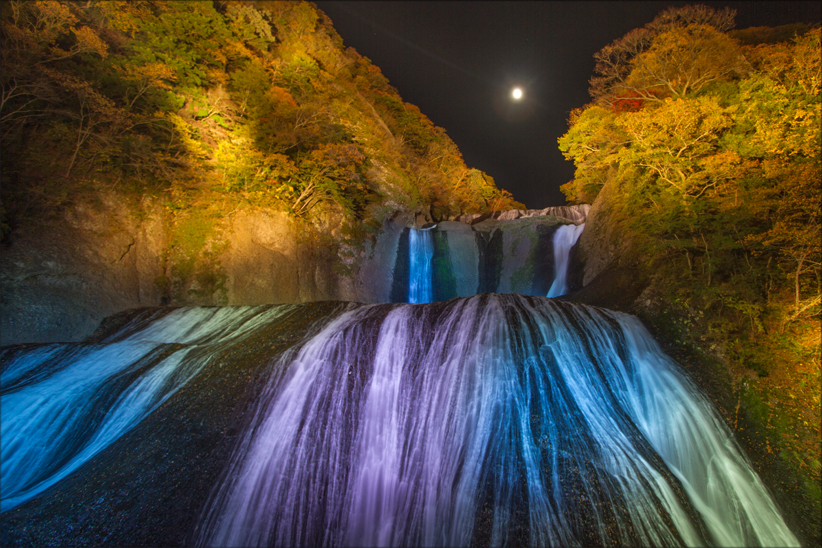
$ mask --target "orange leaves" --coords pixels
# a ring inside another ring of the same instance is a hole
[[[87,26],[76,27],[78,20],[66,3],[50,0],[38,0],[34,2],[25,2],[17,0],[9,0],[11,17],[3,22],[3,30],[12,43],[17,62],[27,62],[39,65],[70,58],[83,54],[97,54],[104,58],[108,55],[108,47],[95,31]],[[66,44],[61,40],[70,36],[74,38],[69,40],[68,49],[63,48]],[[4,57],[4,63],[9,61],[9,57]],[[4,48],[12,44],[6,43]]]
[[[57,32],[63,31],[67,27],[76,23],[77,19],[70,11],[67,5],[55,0],[36,0],[34,3],[35,18],[32,24],[34,31],[40,33],[45,37],[49,37],[53,39]]]
[[[595,55],[595,75],[591,80],[590,96],[608,103],[613,96],[630,91],[651,101],[667,95],[682,96],[691,91],[697,91],[712,81],[724,78],[738,69],[737,44],[723,33],[733,26],[734,11],[727,8],[719,11],[703,6],[687,6],[680,8],[668,8],[643,28],[635,29],[608,45]]]
[[[277,86],[272,86],[266,93],[266,94],[274,104],[280,104],[286,107],[286,109],[296,109],[298,106],[293,96],[284,88]]]

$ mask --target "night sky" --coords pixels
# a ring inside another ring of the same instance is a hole
[[[667,6],[683,6],[693,2],[345,2],[320,1],[315,4],[330,17],[344,42],[377,65],[406,102],[416,105],[437,125],[443,127],[460,149],[468,166],[483,170],[494,178],[498,186],[511,192],[518,201],[533,209],[566,203],[558,187],[573,178],[573,163],[565,160],[557,148],[557,139],[566,131],[569,112],[589,102],[588,83],[594,68],[593,54],[631,30],[645,25]],[[727,6],[737,10],[736,28],[819,21],[821,2],[701,2],[715,8]],[[524,99],[516,103],[511,98],[511,90],[517,85],[524,90]]]

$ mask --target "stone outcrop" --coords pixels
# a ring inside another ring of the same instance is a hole
[[[337,273],[340,257],[329,257],[328,250],[309,238],[301,238],[298,230],[284,213],[270,211],[239,211],[224,221],[222,231],[214,236],[223,251],[215,258],[212,272],[198,272],[185,284],[174,277],[179,264],[169,257],[173,248],[169,215],[161,205],[145,202],[137,209],[125,205],[114,195],[107,195],[95,206],[80,204],[67,209],[60,217],[15,230],[4,247],[0,273],[0,296],[2,307],[0,343],[6,344],[80,340],[92,333],[103,318],[127,309],[168,305],[241,305],[291,303],[327,300],[374,300],[356,291],[353,281]],[[373,281],[364,287],[378,287]]]
[[[487,220],[495,220],[504,221],[536,217],[556,217],[577,224],[584,223],[591,206],[587,204],[571,206],[555,206],[542,209],[497,211],[488,213],[462,215],[453,219],[453,221],[474,225]]]
[[[656,296],[657,291],[646,269],[638,268],[636,262],[642,254],[635,246],[628,234],[623,231],[614,207],[617,189],[613,182],[605,184],[590,207],[584,229],[572,254],[572,262],[580,291],[570,296],[570,300],[635,314],[645,319],[656,317],[662,304]]]

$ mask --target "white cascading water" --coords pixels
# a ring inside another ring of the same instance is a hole
[[[433,301],[433,283],[432,262],[434,251],[433,234],[430,229],[419,230],[415,229],[409,229],[409,288],[408,303],[428,303]]]
[[[108,344],[68,345],[47,345],[22,353],[3,368],[0,378],[0,430],[2,438],[2,459],[0,463],[0,511],[7,511],[34,497],[73,472],[136,425],[184,385],[209,363],[209,354],[191,357],[192,351],[206,346],[213,350],[227,344],[236,344],[256,326],[264,325],[293,307],[285,305],[277,307],[186,308],[175,310],[141,330],[120,340],[115,333]]]
[[[467,546],[477,543],[547,546],[612,545],[645,546],[798,546],[765,488],[716,412],[634,317],[576,304],[507,294],[474,296],[432,306],[364,305],[336,317],[312,338],[271,366],[271,374],[220,483],[215,487],[198,528],[198,544],[215,546]]]
[[[550,298],[561,296],[567,293],[567,273],[569,262],[570,250],[576,243],[584,229],[585,223],[577,225],[567,224],[559,227],[554,234],[553,239],[553,244],[555,271],[554,281],[547,295]]]

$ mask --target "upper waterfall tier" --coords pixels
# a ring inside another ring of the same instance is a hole
[[[409,233],[409,280],[408,303],[427,303],[433,301],[433,273],[431,267],[434,251],[433,235],[430,230],[421,230],[411,229]]]
[[[386,281],[390,282],[390,294],[374,300],[394,302],[422,302],[439,301],[485,293],[515,293],[538,296],[559,296],[580,288],[580,270],[573,254],[573,246],[585,224],[566,224],[559,218],[541,216],[510,220],[488,219],[472,225],[456,222],[442,222],[424,230],[388,227],[377,242],[377,253],[373,254],[384,262],[383,268],[371,267],[375,277],[390,274],[390,280],[377,279],[368,286],[377,293],[381,281],[388,290]],[[568,231],[574,238],[556,238]],[[424,289],[425,297],[415,295]]]

